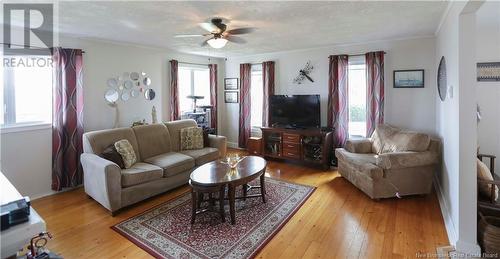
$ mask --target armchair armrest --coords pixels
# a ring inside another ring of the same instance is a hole
[[[226,137],[217,135],[213,135],[209,134],[208,136],[209,142],[209,146],[215,148],[217,148],[219,151],[219,157],[224,157],[226,156],[227,146],[226,142]]]
[[[348,139],[344,148],[348,151],[352,153],[372,153],[372,143],[370,139],[364,138],[360,138],[362,139]]]
[[[430,151],[418,152],[406,151],[404,152],[399,152],[387,153],[381,154],[376,156],[376,165],[384,169],[396,169],[413,167],[422,166],[432,165],[438,163],[438,153]]]
[[[117,164],[91,153],[83,153],[81,156],[81,161],[84,172],[84,187],[87,194],[100,203],[109,210],[113,212],[121,208],[121,169]]]

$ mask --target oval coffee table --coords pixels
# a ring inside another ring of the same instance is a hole
[[[196,214],[196,208],[197,190],[203,191],[211,189],[215,190],[224,190],[226,185],[228,188],[228,195],[230,210],[231,224],[235,225],[235,200],[258,197],[262,198],[263,203],[266,203],[265,192],[265,180],[266,160],[260,157],[254,156],[246,156],[238,163],[235,169],[231,169],[228,165],[218,161],[209,162],[195,169],[190,176],[190,184],[192,188],[193,210],[192,219],[192,223]],[[241,185],[243,188],[243,196],[239,197],[235,197],[236,187]],[[247,195],[248,190],[253,188],[260,188],[261,194]],[[247,184],[260,176],[260,186],[251,186]],[[221,211],[220,212],[223,218],[223,206],[221,206]],[[223,191],[219,193],[224,193]]]

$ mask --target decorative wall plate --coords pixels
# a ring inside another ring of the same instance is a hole
[[[446,64],[445,57],[443,56],[440,61],[438,69],[437,80],[438,92],[441,100],[443,101],[446,99],[447,91],[447,83]]]

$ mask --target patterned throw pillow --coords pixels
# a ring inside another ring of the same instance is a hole
[[[180,137],[181,145],[180,149],[183,150],[201,149],[204,147],[203,138],[203,129],[199,127],[187,127],[189,128],[185,128],[181,129],[180,133]]]
[[[138,161],[133,148],[129,141],[125,139],[121,140],[116,142],[115,143],[114,145],[117,151],[121,156],[123,160],[125,167],[125,168],[129,168]]]

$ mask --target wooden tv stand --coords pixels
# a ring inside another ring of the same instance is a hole
[[[316,128],[310,129],[291,129],[285,128],[263,127],[262,129],[262,153],[264,157],[293,160],[310,164],[321,165],[324,169],[329,168],[331,155],[333,131],[322,131]]]

